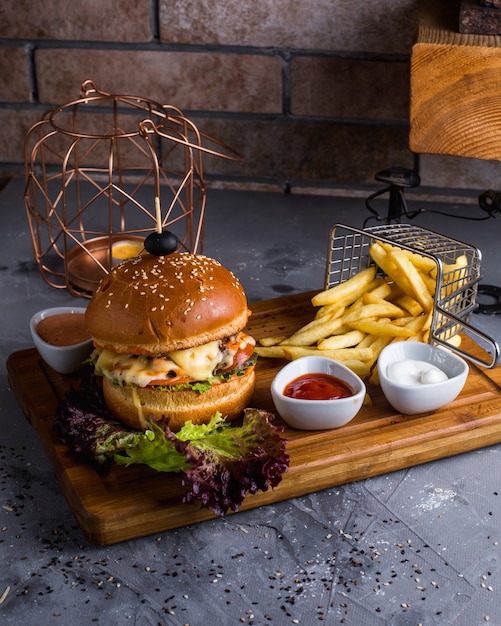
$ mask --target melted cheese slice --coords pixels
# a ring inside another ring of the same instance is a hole
[[[133,403],[137,410],[140,426],[143,430],[146,428],[147,421],[145,420],[144,411],[136,387],[131,387]]]
[[[107,349],[103,350],[97,359],[95,366],[96,372],[120,384],[129,384],[144,387],[154,381],[158,384],[164,378],[167,384],[174,376],[187,376],[195,380],[206,380],[212,377],[214,369],[221,363],[222,355],[218,341],[213,341],[206,344],[192,348],[174,351],[165,356],[151,357],[144,355],[137,355],[119,354]]]
[[[222,356],[218,340],[203,345],[192,348],[170,352],[169,356],[176,364],[180,366],[186,375],[190,376],[196,380],[205,380],[211,377],[214,370],[221,360]]]

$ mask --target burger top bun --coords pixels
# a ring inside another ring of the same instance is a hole
[[[100,283],[90,300],[86,313],[87,327],[97,346],[110,348],[119,353],[146,354],[164,354],[174,350],[190,348],[233,335],[245,327],[249,314],[245,293],[240,283],[232,273],[215,260],[205,256],[179,252],[165,256],[141,255],[128,260],[115,267]]]

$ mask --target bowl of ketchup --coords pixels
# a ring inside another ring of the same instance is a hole
[[[93,349],[93,343],[85,325],[85,307],[53,307],[39,311],[32,316],[30,322],[30,330],[33,341],[41,357],[52,369],[61,374],[69,374],[77,372]]]
[[[360,377],[340,362],[321,356],[306,356],[291,361],[280,370],[272,381],[271,391],[276,410],[288,425],[299,430],[318,430],[338,428],[346,424],[357,415],[364,401],[366,389]]]

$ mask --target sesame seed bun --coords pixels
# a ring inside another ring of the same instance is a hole
[[[166,256],[140,255],[117,266],[103,279],[91,298],[86,313],[86,325],[96,345],[111,348],[118,353],[159,354],[192,347],[233,335],[246,326],[249,314],[245,293],[240,283],[231,272],[215,260],[205,256],[186,253],[176,253]]]

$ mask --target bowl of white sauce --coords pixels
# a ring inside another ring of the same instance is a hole
[[[469,368],[466,361],[446,348],[413,341],[393,342],[385,347],[378,358],[378,370],[380,385],[386,398],[393,408],[403,414],[410,415],[432,412],[452,402],[461,392],[468,376]]]

